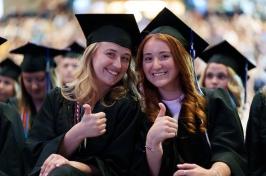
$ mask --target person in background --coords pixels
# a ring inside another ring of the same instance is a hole
[[[17,111],[9,105],[5,103],[0,102],[0,176],[22,176],[26,175],[28,167],[27,167],[25,158],[23,154],[25,141],[23,134],[23,128],[21,122],[20,117]],[[6,68],[1,67],[0,72],[8,75],[9,76],[13,75],[14,77],[14,72],[8,72],[8,70],[3,72]],[[0,37],[0,45],[4,43],[6,40]]]
[[[266,86],[262,88],[257,92],[253,98],[250,110],[249,118],[247,126],[246,137],[246,142],[245,140],[248,156],[248,175],[251,176],[261,176],[266,175],[266,129]]]
[[[222,88],[228,90],[231,96],[232,100],[238,109],[238,113],[242,124],[244,132],[245,132],[247,122],[248,118],[249,106],[246,100],[246,91],[247,75],[247,71],[255,67],[256,66],[252,63],[243,55],[236,49],[226,41],[223,41],[218,44],[209,48],[202,53],[199,57],[203,59],[207,64],[207,65],[200,80],[200,85],[207,88],[213,89],[218,88]]]
[[[17,106],[20,113],[24,129],[25,136],[27,139],[29,129],[30,129],[36,115],[39,111],[42,105],[47,94],[54,86],[55,79],[55,75],[53,69],[54,64],[53,59],[56,55],[62,54],[62,50],[50,48],[32,43],[28,43],[24,45],[9,52],[16,54],[23,54],[24,56],[23,60],[20,66],[21,68],[21,76],[20,80],[21,86],[21,96],[14,104]]]
[[[85,49],[80,45],[77,43],[75,42],[73,43],[67,47],[65,48],[68,49],[64,54],[60,56],[56,70],[58,77],[60,87],[61,86],[65,85],[70,82],[73,81],[75,72],[76,71],[83,53]]]
[[[30,149],[34,154],[34,160],[36,164],[30,175],[51,176],[60,175],[64,176],[71,175],[77,175],[81,176],[90,175],[97,175],[114,176],[129,175],[129,170],[134,153],[133,154],[137,134],[140,128],[140,122],[144,114],[142,112],[133,88],[134,84],[134,76],[132,68],[134,52],[137,45],[140,33],[133,14],[78,14],[76,16],[79,23],[87,40],[87,46],[81,60],[81,65],[78,70],[74,80],[61,88],[57,88],[48,95],[33,125],[27,142]]]
[[[18,82],[18,79],[20,75],[21,71],[20,67],[16,64],[9,58],[7,58],[1,62],[0,65],[0,102],[5,102],[10,98],[14,97],[19,96],[20,92],[20,86]]]
[[[195,175],[208,176],[242,176],[246,175],[246,162],[244,150],[243,135],[240,122],[237,118],[237,113],[235,108],[230,100],[228,92],[222,89],[212,90],[202,90],[197,87],[193,66],[192,59],[188,51],[195,50],[191,53],[193,58],[200,53],[208,44],[202,39],[168,9],[164,8],[147,26],[142,32],[145,37],[140,44],[137,55],[137,69],[139,77],[140,93],[142,94],[145,112],[149,119],[151,126],[147,134],[146,141],[146,152],[147,160],[150,170],[150,175],[175,176],[191,176]]]

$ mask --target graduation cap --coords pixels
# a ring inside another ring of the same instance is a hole
[[[194,58],[202,52],[208,45],[208,43],[203,39],[172,12],[168,9],[164,8],[143,30],[141,33],[141,38],[143,38],[147,35],[149,34],[158,33],[167,34],[172,36],[179,40],[190,54],[191,54],[192,58]]]
[[[21,70],[19,66],[13,62],[10,58],[6,58],[5,60],[0,63],[0,74],[1,76],[5,76],[13,79],[14,80],[18,81],[18,78],[21,72]]]
[[[56,49],[47,47],[28,42],[28,43],[18,48],[11,51],[9,52],[17,54],[23,54],[24,56],[24,58],[20,66],[23,72],[30,72],[45,71],[49,71],[50,67],[54,67],[55,65],[54,60],[53,62],[53,57],[60,55],[64,53],[63,50]]]
[[[131,49],[133,53],[136,51],[138,43],[140,38],[140,34],[138,26],[133,14],[75,14],[76,17],[79,23],[86,38],[87,46],[93,43],[98,42],[112,42],[127,48]]]
[[[216,63],[223,64],[232,68],[241,79],[244,85],[246,78],[247,70],[249,70],[255,67],[255,64],[251,62],[234,47],[226,41],[224,40],[216,45],[209,48],[204,51],[200,56],[205,62],[210,63]],[[246,71],[246,67],[247,65],[247,69]]]
[[[0,45],[6,42],[7,40],[1,37],[0,38]]]
[[[64,57],[73,58],[80,58],[80,57],[83,53],[85,49],[84,47],[75,42],[73,42],[73,43],[66,47],[65,53],[63,55]]]
[[[209,48],[204,51],[200,56],[205,62],[210,63],[216,63],[225,65],[231,67],[241,79],[245,89],[246,89],[247,77],[247,71],[255,67],[255,64],[253,63],[243,55],[234,47],[226,41],[224,40],[216,45]]]

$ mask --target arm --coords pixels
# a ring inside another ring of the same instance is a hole
[[[85,138],[84,145],[86,145],[86,138],[96,137],[102,135],[106,132],[106,120],[105,113],[102,112],[93,114],[92,112],[91,114],[91,107],[87,104],[84,105],[85,111],[81,121],[72,127],[66,134],[60,147],[59,153],[63,155],[64,156],[69,156],[74,152]]]
[[[238,175],[236,176],[246,175],[247,164],[244,145],[244,140],[243,135],[242,128],[237,112],[230,102],[230,98],[228,92],[220,89],[207,93],[208,102],[207,109],[208,115],[207,113],[208,119],[208,135],[210,139],[212,149],[212,153],[211,162],[215,163],[218,162],[222,162],[229,166],[232,175]]]
[[[177,129],[178,125],[176,120],[168,116],[165,116],[166,108],[163,103],[159,103],[160,109],[160,111],[153,125],[149,131],[147,135],[146,144],[146,154],[148,163],[151,173],[152,176],[156,176],[159,175],[160,170],[161,166],[161,162],[163,154],[162,142],[169,138],[173,138],[177,133]]]

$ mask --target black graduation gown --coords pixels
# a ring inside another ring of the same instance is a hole
[[[13,176],[21,176],[26,174],[28,167],[25,163],[26,163],[23,156],[24,156],[25,143],[22,124],[18,113],[15,109],[8,105],[3,103],[0,103],[0,175],[4,175],[4,172],[6,175]]]
[[[93,165],[100,170],[101,174],[107,176],[126,175],[130,164],[134,148],[136,135],[139,130],[140,119],[144,117],[138,102],[129,95],[127,96],[115,102],[115,104],[109,107],[104,106],[98,102],[94,108],[93,113],[100,112],[105,112],[107,120],[107,130],[104,135],[97,137],[88,139],[86,148],[82,147],[76,150],[69,159]],[[73,125],[73,121],[75,102],[69,101],[63,98],[59,88],[57,88],[48,95],[44,103],[34,122],[27,142],[29,147],[33,154],[36,164],[31,174],[33,175],[38,174],[43,163],[50,154],[58,152],[60,144],[63,139],[65,134]]]
[[[211,168],[212,163],[220,161],[227,163],[231,170],[232,176],[242,176],[246,175],[246,168],[247,164],[244,146],[244,140],[242,127],[236,110],[232,104],[228,92],[221,89],[205,91],[204,92],[207,99],[207,106],[206,111],[208,124],[207,125],[207,134],[202,134],[198,131],[194,134],[190,134],[186,129],[182,117],[179,117],[178,124],[178,133],[177,137],[166,140],[163,144],[163,154],[160,171],[160,176],[172,176],[177,169],[177,164],[184,163],[194,163],[206,168]],[[182,115],[182,108],[181,113]]]
[[[246,138],[246,146],[248,153],[249,176],[266,176],[266,96],[259,92],[254,97],[251,105],[248,123],[247,125]]]

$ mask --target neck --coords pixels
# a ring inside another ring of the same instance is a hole
[[[159,89],[160,94],[163,100],[167,100],[169,101],[174,100],[180,97],[183,93],[181,89],[179,88],[175,88],[177,89]]]
[[[45,99],[33,99],[33,102],[37,112],[39,112],[40,109],[43,103],[43,100]]]

